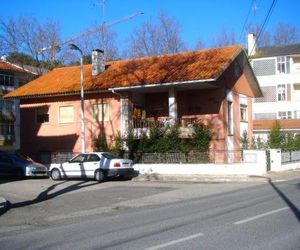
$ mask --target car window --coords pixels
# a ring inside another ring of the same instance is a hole
[[[100,157],[98,155],[94,154],[89,154],[86,156],[86,160],[85,161],[87,162],[100,161]]]
[[[84,161],[85,155],[84,154],[80,154],[76,156],[69,161],[70,163],[74,163],[83,162]]]
[[[102,153],[102,157],[103,156],[108,159],[116,159],[118,158],[114,155],[110,153]]]

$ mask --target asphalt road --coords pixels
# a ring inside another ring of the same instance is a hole
[[[230,183],[208,184],[186,183],[132,182],[120,182],[116,181],[99,184],[95,182],[71,181],[53,182],[49,180],[27,180],[19,182],[0,184],[0,194],[5,193],[5,197],[11,201],[11,209],[0,217],[0,249],[265,249],[300,249],[300,177],[289,181],[262,183]]]

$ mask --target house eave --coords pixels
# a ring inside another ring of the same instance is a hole
[[[216,79],[212,78],[208,78],[210,79],[193,80],[189,81],[167,82],[168,83],[153,84],[146,84],[140,85],[142,84],[137,85],[133,85],[124,87],[116,87],[108,88],[109,91],[121,91],[130,90],[145,89],[156,88],[173,87],[179,87],[185,85],[203,83],[211,83],[216,81]]]

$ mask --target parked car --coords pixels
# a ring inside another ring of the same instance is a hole
[[[49,171],[50,177],[54,180],[58,180],[62,178],[92,178],[99,182],[101,182],[108,177],[121,177],[125,179],[132,179],[134,172],[133,164],[132,160],[126,159],[121,159],[116,157],[112,154],[107,152],[93,152],[91,153],[82,153],[77,155],[67,162],[60,164],[51,164]]]
[[[0,176],[19,178],[28,177],[46,177],[48,176],[48,172],[47,167],[39,163],[35,162],[31,159],[20,154],[16,153],[0,152]]]

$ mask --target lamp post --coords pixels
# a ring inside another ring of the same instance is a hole
[[[69,47],[70,49],[79,51],[80,55],[80,90],[81,108],[81,152],[84,153],[85,153],[85,124],[84,119],[85,121],[84,110],[84,97],[83,78],[83,53],[81,49],[77,46],[74,44],[70,44]]]

